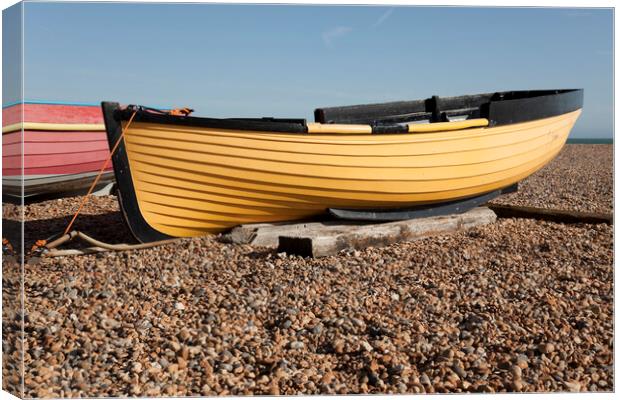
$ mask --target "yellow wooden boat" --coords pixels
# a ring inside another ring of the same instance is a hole
[[[196,236],[220,232],[240,224],[304,219],[324,213],[329,209],[367,210],[396,210],[416,206],[431,209],[438,205],[479,197],[511,186],[543,167],[560,151],[581,111],[583,100],[583,89],[518,91],[378,104],[316,109],[314,124],[301,119],[247,118],[217,119],[176,115],[139,106],[120,107],[118,103],[102,102],[109,145],[119,144],[113,158],[119,201],[128,226],[139,241],[146,242],[172,237]]]

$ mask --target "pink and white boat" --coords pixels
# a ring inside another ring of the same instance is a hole
[[[22,161],[23,163],[23,195],[26,199],[38,197],[56,197],[84,193],[91,184],[109,154],[109,150],[100,105],[41,102],[24,102],[3,107],[2,140],[2,153],[3,195],[18,199],[22,194]],[[115,181],[111,162],[99,182],[97,190]]]

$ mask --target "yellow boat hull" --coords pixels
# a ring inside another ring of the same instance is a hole
[[[327,208],[381,208],[412,206],[471,197],[504,188],[520,181],[544,166],[560,151],[581,111],[577,110],[557,116],[526,122],[494,127],[477,127],[464,130],[415,134],[390,134],[382,135],[352,134],[340,135],[327,133],[307,134],[220,129],[134,121],[127,127],[127,121],[123,121],[125,154],[128,162],[128,169],[140,215],[148,226],[164,235],[177,237],[196,236],[220,232],[241,224],[295,220],[324,213]]]

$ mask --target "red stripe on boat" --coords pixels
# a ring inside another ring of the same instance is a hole
[[[103,124],[103,118],[100,106],[65,105],[53,104],[27,104],[23,104],[23,122],[51,123],[62,124],[62,123],[97,124]],[[19,123],[22,119],[22,105],[18,104],[2,110],[3,122],[3,126]]]
[[[91,172],[98,172],[103,164],[103,161],[98,161],[96,162],[66,165],[35,168],[28,168],[24,170],[24,177],[26,178],[32,175],[50,175],[73,174],[77,174]],[[21,172],[20,168],[3,168],[3,176],[7,177],[12,176],[19,176]],[[105,171],[111,171],[111,167],[107,167]]]
[[[50,142],[42,143],[38,142],[30,143],[28,142],[23,145],[25,155],[37,155],[66,154],[69,158],[73,154],[79,154],[84,152],[99,151],[103,151],[108,152],[108,145],[107,141],[91,141],[89,142],[79,142],[80,146],[67,146],[67,143],[63,142]],[[3,145],[3,156],[11,156],[20,154],[22,145],[18,142],[18,143],[7,144]]]
[[[26,130],[24,133],[24,142],[78,142],[101,141],[107,141],[106,134],[104,131],[40,131]],[[3,135],[3,145],[15,143],[19,143],[21,132],[17,131]]]
[[[95,162],[100,162],[99,166],[102,166],[109,153],[107,150],[101,150],[97,151],[92,151],[68,154],[24,154],[24,168],[41,168],[74,164],[88,163]],[[7,168],[19,168],[21,163],[19,154],[15,155],[11,155],[3,156],[3,167],[5,164]]]

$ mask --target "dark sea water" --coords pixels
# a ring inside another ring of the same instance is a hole
[[[568,144],[613,144],[613,139],[611,138],[569,138],[567,141]]]

